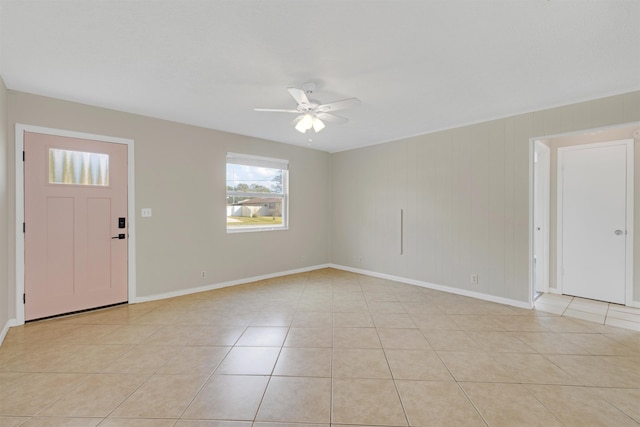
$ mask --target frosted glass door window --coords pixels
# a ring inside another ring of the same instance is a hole
[[[105,154],[75,151],[59,149],[49,149],[49,182],[53,184],[67,184],[101,186],[109,186],[109,155]]]

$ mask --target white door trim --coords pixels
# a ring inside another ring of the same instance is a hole
[[[563,157],[563,153],[569,151],[601,147],[622,145],[626,146],[626,157],[627,161],[626,168],[626,230],[627,234],[625,252],[626,252],[625,267],[625,305],[631,305],[633,300],[633,216],[634,194],[634,143],[633,139],[625,139],[621,140],[562,147],[557,148],[557,204],[556,222],[557,226],[557,269],[556,273],[557,281],[557,288],[559,293],[563,293],[562,272],[562,257],[563,251],[562,232],[563,206],[562,208],[563,192],[563,176],[562,171]]]
[[[550,147],[539,141],[534,141],[534,225],[534,255],[535,251],[536,236],[542,240],[543,252],[543,257],[536,257],[536,263],[535,267],[536,275],[536,283],[534,283],[534,291],[549,293],[550,253],[550,156],[551,151]],[[537,233],[536,229],[537,225],[535,222],[536,216],[536,209],[542,209],[538,211],[542,214],[542,223],[543,229],[541,233]],[[535,188],[536,182],[544,188],[538,189]],[[544,272],[544,275],[540,281],[539,273]]]
[[[76,138],[88,139],[105,142],[124,144],[128,147],[128,238],[128,298],[129,302],[135,301],[136,289],[135,234],[135,194],[134,155],[134,140],[51,128],[28,125],[17,123],[15,127],[15,179],[16,185],[15,189],[16,199],[15,217],[16,245],[16,311],[16,325],[21,325],[25,323],[25,317],[23,300],[25,271],[24,266],[24,235],[22,231],[24,219],[24,165],[23,161],[24,141],[24,133],[29,132]]]

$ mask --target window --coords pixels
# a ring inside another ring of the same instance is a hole
[[[227,153],[226,164],[227,232],[246,231],[257,231],[283,229],[287,229],[288,168],[288,161],[284,160],[233,153]]]
[[[49,151],[49,183],[54,184],[67,184],[101,186],[109,186],[109,155],[96,153],[74,151],[61,149],[55,149],[51,148]]]

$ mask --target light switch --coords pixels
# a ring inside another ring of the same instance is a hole
[[[150,208],[142,208],[141,211],[141,217],[152,217],[152,209]]]

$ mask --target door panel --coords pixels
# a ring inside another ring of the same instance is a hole
[[[50,295],[65,295],[73,291],[74,249],[73,240],[67,236],[74,236],[73,218],[74,214],[74,202],[72,198],[53,197],[47,199],[46,209],[48,213],[47,217],[46,236],[46,252],[40,252],[40,256],[46,255],[46,269],[38,275],[47,279]]]
[[[565,294],[624,304],[625,300],[626,252],[626,204],[627,160],[626,145],[612,145],[562,151],[562,259],[562,289]],[[617,235],[615,230],[621,230]]]
[[[87,238],[89,243],[87,254],[87,283],[88,289],[108,289],[111,282],[111,230],[110,226],[111,216],[111,204],[110,199],[104,199],[90,198],[87,202],[88,222],[87,227],[88,233]]]
[[[30,320],[127,301],[128,290],[127,275],[127,239],[111,239],[121,233],[126,233],[127,229],[118,229],[118,217],[127,217],[127,145],[25,132],[25,234],[25,319]]]

